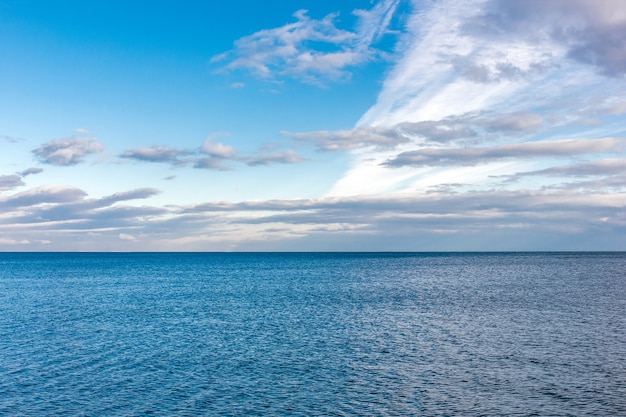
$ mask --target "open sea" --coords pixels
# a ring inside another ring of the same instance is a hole
[[[217,416],[626,416],[626,253],[107,253],[0,253],[0,415],[5,416]]]

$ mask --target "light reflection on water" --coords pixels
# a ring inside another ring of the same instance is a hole
[[[626,415],[626,253],[569,254],[0,254],[0,415],[466,415]]]

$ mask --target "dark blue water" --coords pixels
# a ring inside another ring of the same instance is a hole
[[[626,416],[626,253],[557,253],[553,254],[0,254],[0,415],[164,415],[365,415],[484,416],[519,415]]]

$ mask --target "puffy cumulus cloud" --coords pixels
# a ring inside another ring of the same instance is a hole
[[[626,139],[616,138],[603,138],[599,139],[578,139],[521,143],[479,148],[424,148],[418,150],[403,152],[383,164],[391,167],[412,166],[473,165],[501,159],[513,158],[518,159],[536,157],[564,157],[584,154],[617,153],[626,151]]]
[[[78,164],[84,161],[86,156],[93,154],[100,153],[104,150],[104,146],[98,142],[96,138],[65,138],[67,139],[55,140],[47,142],[38,148],[32,151],[35,156],[42,162],[46,164],[61,166],[69,166]]]
[[[202,148],[202,152],[210,156],[215,158],[232,159],[236,157],[237,152],[232,146],[226,145],[220,142],[214,142],[213,138],[209,138],[203,143]]]
[[[212,62],[226,62],[223,68],[227,70],[245,69],[262,78],[270,79],[279,76],[288,76],[319,85],[329,79],[334,80],[343,78],[349,75],[349,68],[374,59],[378,53],[372,46],[386,32],[400,0],[381,0],[370,11],[358,10],[353,13],[360,19],[354,32],[338,28],[335,23],[338,13],[332,13],[321,19],[313,19],[308,16],[306,10],[299,10],[294,15],[296,22],[272,29],[262,30],[236,41],[234,49],[213,58]]]

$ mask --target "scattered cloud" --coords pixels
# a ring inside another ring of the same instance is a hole
[[[15,188],[26,184],[22,181],[22,175],[4,175],[0,177],[0,191],[10,190]]]
[[[22,177],[25,177],[29,175],[38,174],[44,171],[40,168],[31,167],[19,173]]]
[[[232,159],[235,158],[237,153],[235,149],[232,147],[219,142],[215,142],[211,136],[203,143],[202,148],[202,152],[214,158]]]
[[[215,140],[220,136],[228,136],[228,133],[219,132],[209,136],[198,149],[190,150],[183,150],[168,146],[157,146],[138,148],[124,151],[120,156],[121,158],[132,159],[137,161],[148,162],[166,163],[176,167],[191,166],[195,168],[225,171],[232,169],[229,163],[244,163],[249,166],[257,166],[277,164],[293,164],[306,160],[293,150],[286,150],[270,152],[263,148],[251,154],[241,155],[234,147]]]
[[[167,146],[151,146],[149,147],[142,147],[124,151],[120,156],[122,158],[131,159],[139,161],[148,162],[168,163],[176,166],[181,166],[186,164],[190,161],[180,158],[190,155],[192,152],[185,150],[181,150]]]
[[[32,151],[35,155],[42,163],[59,166],[72,166],[84,162],[86,156],[102,152],[105,148],[94,138],[66,138],[68,139],[55,140],[44,143],[42,146]]]
[[[326,80],[338,80],[348,77],[350,68],[374,59],[380,54],[372,45],[386,32],[400,0],[385,0],[378,2],[370,11],[358,10],[354,12],[359,21],[354,32],[336,27],[337,13],[331,13],[321,19],[309,18],[307,10],[300,10],[294,13],[296,21],[278,28],[262,30],[236,41],[232,50],[214,57],[213,62],[225,62],[223,69],[228,71],[244,69],[261,78],[273,79],[283,75],[310,83],[323,85]]]

